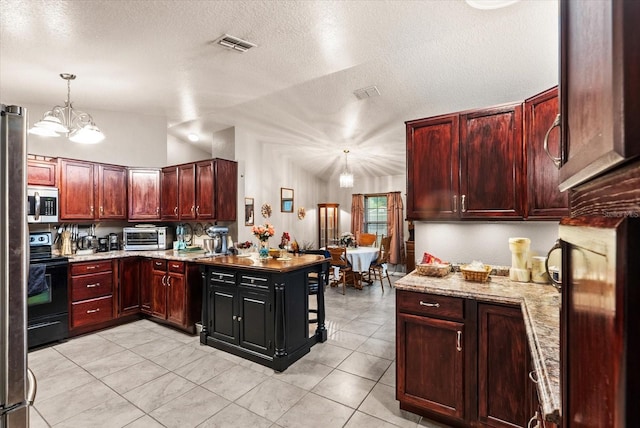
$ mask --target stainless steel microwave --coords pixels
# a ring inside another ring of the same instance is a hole
[[[58,223],[59,197],[58,189],[53,187],[43,187],[29,186],[27,189],[28,211],[28,223]]]
[[[172,228],[167,227],[147,226],[139,227],[127,227],[123,228],[123,250],[163,250],[172,248],[173,242],[173,233]]]

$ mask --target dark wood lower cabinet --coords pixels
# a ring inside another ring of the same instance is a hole
[[[478,304],[478,419],[487,426],[498,427],[520,427],[525,426],[529,416],[527,402],[529,355],[527,351],[526,333],[522,315],[521,309],[487,304]]]
[[[141,268],[142,260],[136,257],[122,258],[119,262],[119,271],[118,308],[118,317],[129,315],[136,314],[140,311],[140,298]]]
[[[530,388],[528,377],[530,365],[526,334],[521,308],[480,302],[474,300],[400,290],[396,292],[397,311],[396,326],[397,363],[396,397],[400,402],[400,408],[455,426],[523,427],[535,413],[531,413]]]
[[[175,326],[190,332],[195,332],[195,322],[200,321],[202,300],[201,286],[202,282],[198,266],[180,261],[160,259],[153,259],[150,273],[151,295],[151,306],[150,311],[152,316],[158,319],[164,320]]]

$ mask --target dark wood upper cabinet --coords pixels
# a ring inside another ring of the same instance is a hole
[[[178,166],[178,196],[179,216],[181,220],[190,220],[196,218],[196,168],[195,164],[191,163]]]
[[[33,159],[27,159],[27,181],[28,185],[41,186],[56,186],[56,162]]]
[[[160,182],[161,188],[161,218],[164,220],[179,220],[178,206],[179,200],[178,169],[179,168],[175,166],[167,167],[161,169],[161,178]]]
[[[524,185],[522,133],[522,109],[520,103],[463,114],[460,119],[460,193],[459,198],[460,214],[461,218],[509,217],[522,218]]]
[[[559,188],[560,174],[558,168],[544,150],[544,138],[554,121],[559,111],[558,98],[558,89],[555,87],[527,99],[524,103],[524,140],[527,162],[527,204],[528,210],[527,217],[531,219],[557,219],[569,215],[569,209],[568,192],[561,192]],[[560,131],[556,127],[548,135],[548,145],[550,152],[557,153],[560,149]]]
[[[157,169],[142,169],[130,168],[128,171],[128,218],[131,221],[146,220],[160,220],[160,171]]]
[[[237,217],[237,162],[223,159],[215,159],[215,201],[216,205],[215,212],[215,216],[216,220],[225,221],[236,221]]]
[[[196,215],[200,218],[207,218],[211,219],[215,218],[216,213],[215,208],[214,190],[215,186],[215,181],[214,161],[211,160],[196,163],[196,175],[195,179],[196,187]]]
[[[458,167],[459,163],[458,114],[437,117],[407,122],[407,217],[411,219],[430,218],[458,218],[457,202],[459,183]]]
[[[640,2],[616,0],[612,1],[560,1],[560,90],[562,141],[560,179],[560,190],[569,189],[629,159],[640,155],[640,103],[637,98],[640,93],[640,39],[635,32],[640,21]]]
[[[60,196],[60,220],[93,220],[95,217],[95,173],[94,164],[90,162],[81,161],[66,159],[59,159],[60,175],[60,182],[59,186]]]
[[[97,196],[98,196],[97,205],[98,212],[96,218],[104,220],[125,220],[127,216],[127,171],[126,167],[113,165],[97,164]]]

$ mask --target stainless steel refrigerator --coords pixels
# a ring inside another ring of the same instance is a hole
[[[35,378],[27,366],[27,308],[26,304],[29,257],[27,216],[26,175],[26,143],[27,113],[25,108],[0,104],[1,112],[0,157],[0,428],[20,428],[29,426],[29,406],[35,398],[36,383]]]

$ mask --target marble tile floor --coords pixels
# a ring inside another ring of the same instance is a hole
[[[275,427],[440,427],[444,426],[399,409],[395,396],[395,289],[381,291],[379,281],[361,291],[349,288],[343,297],[340,288],[327,288],[325,295],[329,341],[314,346],[311,352],[281,373],[199,343],[197,338],[148,320],[142,320],[76,338],[29,353],[29,365],[39,381],[35,405],[30,410],[31,427],[71,427],[75,428],[112,427],[146,428],[163,427]]]

